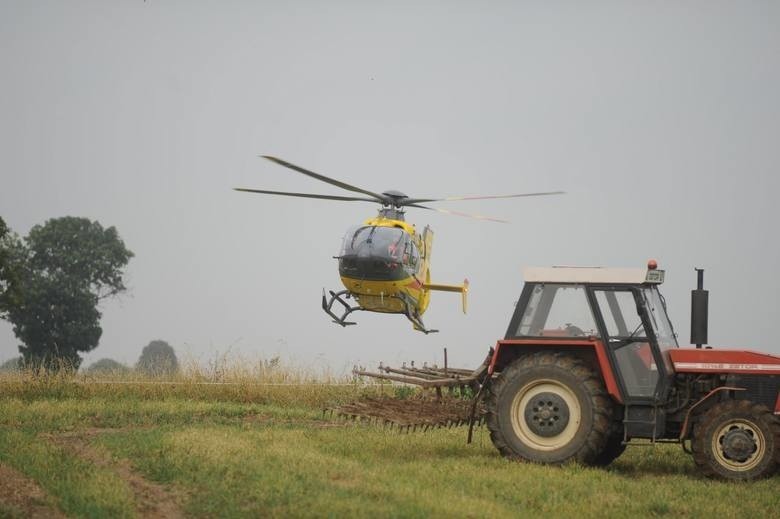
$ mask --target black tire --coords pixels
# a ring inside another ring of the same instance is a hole
[[[613,411],[613,404],[607,395],[600,377],[575,357],[560,354],[536,353],[518,359],[501,372],[492,383],[486,400],[487,414],[486,420],[493,443],[502,455],[508,458],[547,464],[560,464],[573,461],[593,466],[605,447],[608,438]]]
[[[715,405],[706,411],[700,418],[693,432],[692,448],[694,461],[706,476],[732,480],[748,481],[771,476],[780,464],[780,423],[767,407],[745,400],[729,400]]]
[[[616,459],[626,450],[626,446],[623,442],[624,439],[622,431],[618,434],[610,434],[608,437],[604,447],[594,460],[593,465],[601,467],[605,467],[612,463]]]

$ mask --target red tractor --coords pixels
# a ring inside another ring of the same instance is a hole
[[[480,393],[485,398],[486,420],[493,443],[505,457],[555,465],[573,460],[588,465],[608,465],[632,443],[681,442],[705,475],[733,480],[750,480],[772,475],[780,464],[780,356],[741,350],[701,348],[707,341],[707,292],[702,289],[702,274],[699,270],[699,286],[692,294],[692,348],[680,348],[659,289],[665,275],[651,259],[647,269],[582,268],[576,267],[529,268],[525,270],[525,285],[503,341],[499,340],[492,352]]]

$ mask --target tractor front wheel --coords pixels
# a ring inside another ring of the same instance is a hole
[[[772,475],[780,462],[780,424],[767,407],[745,400],[729,400],[718,404],[707,410],[701,417],[693,432],[692,448],[694,461],[707,476],[733,480],[754,480]]]
[[[586,464],[595,464],[606,445],[612,416],[612,404],[606,394],[600,377],[575,357],[557,354],[537,353],[520,358],[504,369],[491,385],[487,401],[487,424],[494,444],[504,457],[540,463],[557,464],[574,461]]]

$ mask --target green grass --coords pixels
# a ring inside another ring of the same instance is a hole
[[[702,517],[775,517],[780,509],[779,477],[751,484],[722,483],[700,477],[688,455],[677,445],[631,448],[605,471],[573,465],[559,468],[509,462],[497,455],[484,428],[477,431],[473,445],[465,445],[465,428],[403,434],[369,426],[335,424],[321,419],[321,405],[356,397],[367,388],[342,386],[292,395],[301,388],[283,387],[284,391],[256,393],[257,399],[238,398],[234,390],[205,390],[191,384],[186,389],[81,383],[68,380],[24,387],[0,376],[0,460],[38,482],[53,504],[69,515],[80,517],[127,517],[137,515],[132,487],[111,466],[96,466],[51,439],[66,433],[90,432],[84,441],[115,460],[129,460],[135,471],[149,481],[157,483],[174,495],[186,514],[198,517],[312,516],[447,517],[521,516],[534,517]],[[0,502],[0,516],[18,516],[18,510],[4,509]]]
[[[107,469],[95,467],[91,464],[72,455],[29,430],[14,430],[3,426],[0,430],[0,461],[15,468],[33,479],[50,494],[55,497],[55,501],[62,510],[69,514],[86,517],[132,517],[133,503],[131,493],[118,476]]]

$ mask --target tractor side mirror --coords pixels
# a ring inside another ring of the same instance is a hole
[[[704,269],[697,269],[697,289],[691,291],[691,335],[690,340],[691,344],[695,344],[697,348],[701,348],[703,344],[707,344],[708,340],[708,291],[703,289],[703,277]]]

